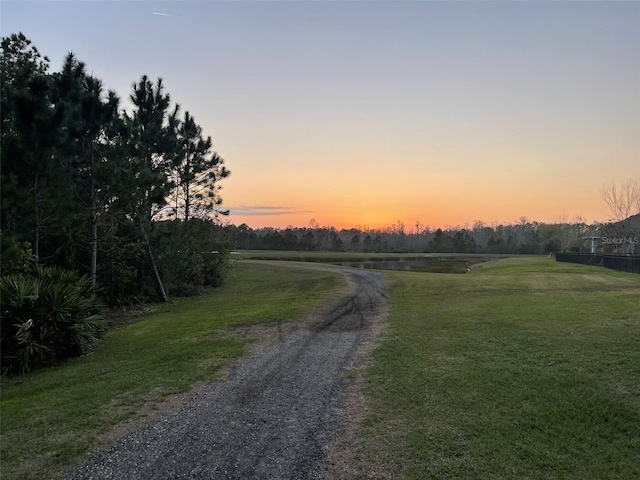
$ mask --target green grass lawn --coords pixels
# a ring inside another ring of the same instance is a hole
[[[10,379],[3,379],[0,405],[2,438],[0,454],[2,478],[38,479],[55,477],[102,441],[105,434],[121,422],[134,418],[143,410],[153,409],[169,395],[187,391],[195,382],[215,378],[220,369],[245,352],[248,340],[216,335],[234,326],[281,321],[294,321],[345,285],[344,279],[334,273],[258,265],[238,264],[228,284],[202,297],[178,299],[175,303],[129,325],[110,331],[98,351],[57,367]]]
[[[467,275],[390,272],[390,313],[384,335],[365,374],[366,411],[352,468],[373,478],[586,479],[640,478],[640,276],[535,257],[505,259],[478,265]],[[344,281],[333,273],[240,263],[231,282],[203,297],[177,300],[174,304],[109,333],[99,351],[60,366],[21,377],[2,380],[1,415],[1,473],[3,478],[53,478],[101,442],[114,426],[160,404],[169,394],[185,392],[197,381],[215,378],[224,365],[246,352],[247,340],[216,335],[239,325],[295,320],[344,286]]]
[[[640,479],[640,276],[600,268],[562,263],[539,257],[502,260],[480,266],[475,273],[465,275],[390,273],[390,314],[387,331],[364,378],[368,409],[361,427],[356,469],[378,478],[569,479]]]

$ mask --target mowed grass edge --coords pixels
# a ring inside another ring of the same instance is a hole
[[[0,451],[2,477],[15,479],[56,478],[104,440],[106,434],[119,424],[140,416],[142,411],[153,410],[171,395],[188,391],[197,382],[215,378],[223,367],[246,352],[249,339],[220,335],[231,328],[242,325],[295,321],[346,286],[346,280],[337,273],[238,263],[228,284],[201,297],[177,299],[174,303],[128,325],[109,332],[100,348],[95,352],[57,367],[10,379],[3,379],[0,403],[2,441]]]
[[[460,275],[390,273],[390,312],[386,332],[365,375],[364,385],[367,407],[359,432],[359,444],[352,474],[372,478],[454,479],[463,478],[486,479],[618,479],[640,478],[640,371],[639,353],[640,325],[640,277],[595,267],[558,263],[546,258],[516,258],[483,265],[476,274]]]

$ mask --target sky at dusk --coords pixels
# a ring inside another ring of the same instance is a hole
[[[172,99],[195,117],[232,173],[221,190],[231,223],[260,227],[307,226],[312,218],[320,225],[381,228],[399,222],[440,227],[486,222],[516,222],[520,217],[547,222],[579,216],[590,222],[608,220],[609,212],[598,191],[606,183],[640,177],[640,1],[565,2],[519,1],[282,1],[0,1],[1,36],[22,31],[51,62],[51,71],[59,71],[66,52],[73,51],[104,84],[125,99],[140,76],[161,77]]]

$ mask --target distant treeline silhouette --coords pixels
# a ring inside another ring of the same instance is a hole
[[[226,227],[234,238],[236,248],[243,250],[272,250],[374,252],[405,253],[417,252],[452,253],[496,253],[519,254],[543,254],[551,252],[580,252],[586,248],[584,239],[597,230],[598,224],[590,225],[579,219],[573,222],[557,223],[541,223],[521,218],[518,222],[510,224],[487,224],[477,220],[472,226],[439,228],[434,229],[416,224],[411,230],[401,222],[383,229],[360,227],[339,230],[333,227],[320,227],[312,221],[310,227],[289,227],[282,229],[268,227],[253,229],[245,224]]]

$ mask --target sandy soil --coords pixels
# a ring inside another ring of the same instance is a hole
[[[303,268],[319,268],[342,272],[349,279],[350,289],[340,298],[311,315],[297,327],[289,325],[262,326],[228,333],[263,338],[251,355],[236,366],[221,380],[202,385],[181,404],[147,422],[144,426],[119,439],[108,448],[95,453],[72,477],[76,479],[158,479],[181,478],[226,479],[293,479],[348,478],[349,453],[358,407],[357,375],[348,374],[364,364],[372,346],[380,319],[386,312],[384,275],[377,272],[305,264]]]

